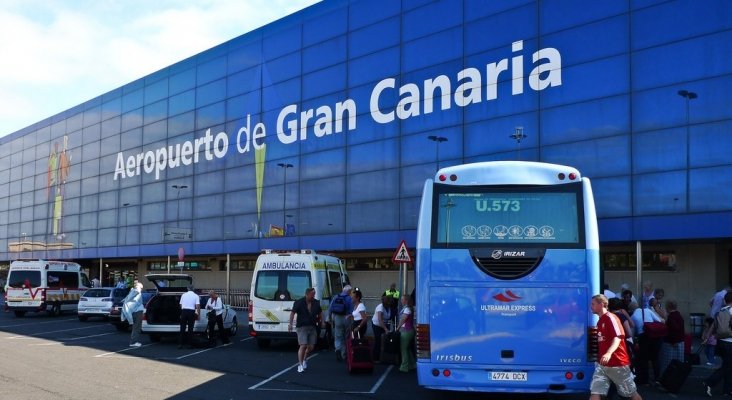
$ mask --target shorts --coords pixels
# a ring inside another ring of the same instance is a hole
[[[298,342],[299,345],[315,345],[317,342],[317,335],[316,330],[314,326],[302,326],[302,327],[296,327]]]
[[[608,393],[611,383],[615,383],[619,395],[625,397],[629,397],[638,391],[634,381],[634,375],[630,369],[630,366],[612,367],[603,366],[597,363],[593,375],[591,385],[591,394],[596,394],[604,396]]]

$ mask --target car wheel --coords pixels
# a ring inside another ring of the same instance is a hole
[[[57,317],[61,315],[61,311],[60,304],[58,303],[53,303],[49,312],[50,315],[54,317]]]
[[[257,339],[257,344],[260,349],[268,348],[270,344],[270,339]]]
[[[78,317],[79,321],[84,322],[86,322],[88,320],[88,316],[83,316],[79,315]]]
[[[161,337],[158,335],[150,334],[149,337],[151,342],[159,342],[161,341]]]
[[[20,318],[24,317],[26,312],[24,311],[15,310],[14,313],[16,317]]]
[[[236,317],[235,316],[232,320],[232,323],[230,328],[229,329],[229,335],[231,336],[235,336],[238,331],[238,325]]]

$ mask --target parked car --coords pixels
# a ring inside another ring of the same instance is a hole
[[[146,304],[142,324],[142,333],[148,334],[152,343],[160,340],[162,336],[178,335],[180,331],[180,320],[181,308],[179,303],[182,295],[192,283],[192,276],[183,274],[150,274],[145,277],[157,287],[157,293]],[[236,310],[229,305],[224,304],[223,316],[224,328],[228,330],[230,336],[236,335],[238,329],[237,316]],[[194,333],[206,333],[208,322],[206,318],[205,306],[209,296],[205,294],[198,293],[200,297],[201,311],[194,325]]]
[[[85,291],[82,295],[79,300],[77,312],[80,321],[87,321],[89,317],[99,317],[108,319],[115,303],[123,300],[130,290],[128,287],[123,289],[111,287],[102,287],[100,288],[92,288]]]
[[[115,302],[111,311],[108,317],[109,322],[116,327],[117,330],[122,331],[126,331],[130,329],[130,324],[126,321],[121,321],[121,314],[122,304],[124,297]],[[142,292],[142,304],[144,305],[158,292],[153,289],[151,290],[149,289]]]

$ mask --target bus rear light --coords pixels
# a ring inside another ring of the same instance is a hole
[[[443,376],[448,377],[452,376],[451,375],[451,371],[449,369],[445,369],[443,372]]]
[[[579,380],[583,380],[584,378],[584,373],[582,372],[578,372],[576,375],[577,379]]]
[[[573,172],[569,174],[569,179],[573,181],[577,179],[577,175]]]
[[[597,361],[598,352],[599,352],[598,342],[597,335],[597,331],[596,327],[588,327],[587,336],[588,340],[587,341],[587,358],[588,362],[593,362]]]
[[[248,304],[248,320],[250,323],[253,322],[253,302],[250,300]]]
[[[569,372],[565,372],[565,379],[570,380],[573,378],[574,374],[572,372],[568,371]]]
[[[447,177],[445,175],[441,174],[440,174],[438,178],[441,182],[443,182],[447,180]]]
[[[438,377],[440,375],[440,371],[437,369],[433,369],[432,368],[431,373],[434,377]]]
[[[559,173],[557,177],[558,177],[559,180],[564,180],[565,178],[565,174],[563,173]]]
[[[418,324],[416,328],[416,336],[417,358],[427,359],[431,358],[430,331],[430,324]]]

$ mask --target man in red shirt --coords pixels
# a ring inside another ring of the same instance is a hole
[[[604,295],[599,294],[592,297],[591,304],[591,311],[600,317],[597,325],[598,345],[599,350],[598,355],[599,359],[596,365],[591,384],[591,393],[590,400],[600,400],[602,396],[607,395],[611,383],[615,384],[620,395],[635,400],[642,400],[634,382],[634,376],[630,368],[630,359],[625,344],[624,338],[625,334],[623,326],[619,318],[612,313],[608,312],[608,300]]]

